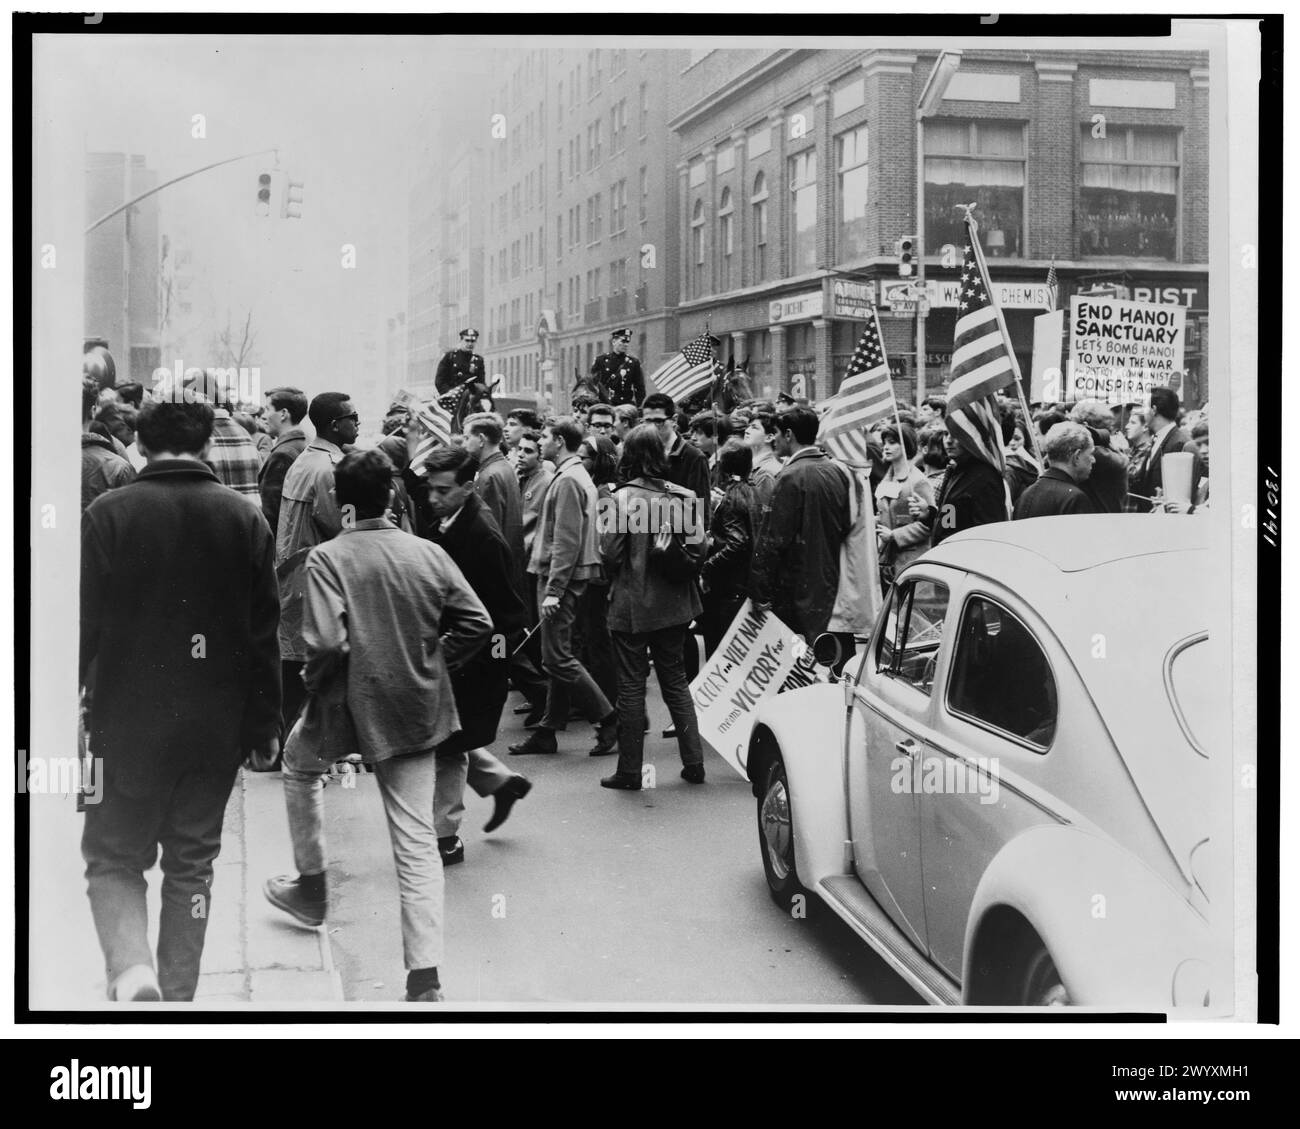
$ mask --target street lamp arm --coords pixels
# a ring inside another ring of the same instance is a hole
[[[218,161],[183,174],[156,186],[110,211],[86,228],[84,234],[88,234],[112,218],[143,200],[174,184],[218,167],[257,156],[278,152],[278,148],[271,148],[252,152]]]

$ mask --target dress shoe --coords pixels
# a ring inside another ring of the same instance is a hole
[[[554,729],[538,728],[531,733],[523,742],[508,746],[509,753],[513,755],[553,754],[558,752]]]
[[[593,757],[608,755],[618,751],[618,717],[617,712],[613,712],[596,726],[596,742],[589,751],[588,755]]]
[[[323,898],[311,898],[304,892],[300,878],[285,875],[268,879],[264,887],[265,896],[273,905],[289,914],[304,925],[315,928],[323,924],[327,910],[327,900]]]
[[[451,836],[438,838],[438,848],[442,863],[444,867],[462,863],[465,857],[465,850],[463,841],[457,836]]]
[[[492,794],[494,805],[494,813],[483,828],[484,832],[492,832],[506,821],[515,802],[523,798],[532,788],[531,782],[521,775],[514,775]]]
[[[703,764],[693,764],[684,766],[680,774],[681,778],[692,784],[700,784],[704,782],[705,778],[705,770]]]
[[[416,995],[406,994],[403,998],[403,1002],[420,1002],[425,1003],[444,1002],[444,997],[440,988],[432,988]]]
[[[641,790],[642,782],[640,774],[617,772],[607,777],[602,778],[600,782],[601,786],[606,788],[628,790]]]
[[[162,994],[153,968],[145,963],[128,967],[114,982],[110,998],[118,1002],[161,1002]]]

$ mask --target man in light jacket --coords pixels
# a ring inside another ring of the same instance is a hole
[[[472,658],[490,639],[493,622],[461,572],[442,549],[393,525],[384,515],[393,493],[391,460],[373,448],[345,456],[334,473],[336,498],[346,517],[337,536],[311,550],[305,563],[304,681],[310,693],[347,703],[331,716],[331,724],[345,729],[349,718],[361,759],[375,768],[390,833],[401,901],[401,928],[407,978],[406,1000],[431,1003],[441,999],[438,970],[443,954],[443,876],[434,823],[435,749],[461,728],[449,671]],[[302,738],[311,707],[285,748],[283,782],[298,875],[269,879],[264,892],[272,903],[309,927],[323,923],[327,909],[322,784],[331,762]]]
[[[571,417],[562,417],[547,425],[543,433],[542,456],[554,462],[557,468],[542,505],[527,571],[536,578],[543,666],[549,680],[546,711],[539,727],[523,742],[509,747],[514,755],[557,753],[556,732],[566,730],[571,703],[596,727],[597,740],[590,755],[604,755],[617,745],[617,713],[574,652],[572,634],[578,603],[590,580],[603,575],[598,538],[597,490],[577,454],[585,433]]]

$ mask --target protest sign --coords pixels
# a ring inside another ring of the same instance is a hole
[[[1065,311],[1058,309],[1035,316],[1029,399],[1031,403],[1061,401],[1061,354]]]
[[[1064,388],[1065,400],[1098,399],[1111,403],[1144,402],[1151,388],[1169,384],[1171,376],[1183,368],[1186,309],[1180,306],[1137,302],[1113,298],[1076,295],[1071,298],[1069,367]]]
[[[751,602],[745,602],[718,647],[690,685],[702,738],[744,777],[749,735],[759,703],[768,695],[816,680],[811,651],[800,636],[769,612],[756,612]]]

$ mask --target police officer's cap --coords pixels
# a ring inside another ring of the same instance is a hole
[[[611,340],[616,341],[630,342],[633,336],[631,328],[621,328],[614,331],[611,336]]]
[[[476,340],[480,333],[475,329],[471,328],[461,329],[458,336],[463,339],[469,339]]]

